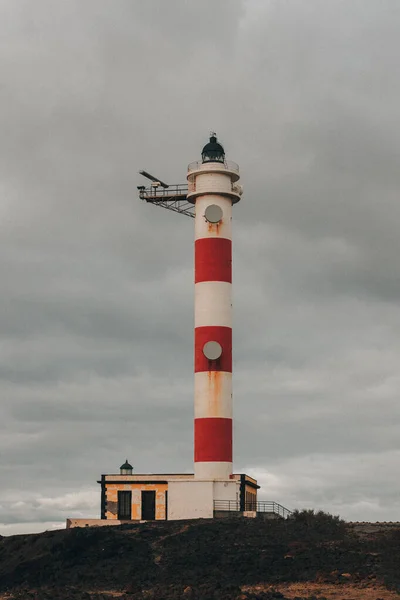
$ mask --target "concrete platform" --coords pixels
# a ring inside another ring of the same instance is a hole
[[[120,521],[122,520],[111,519],[107,520],[103,519],[80,519],[68,518],[66,521],[66,528],[84,527],[107,526],[112,526],[126,524],[136,524],[146,522],[144,521],[136,520]]]

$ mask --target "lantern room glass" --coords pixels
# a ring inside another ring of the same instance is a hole
[[[202,151],[202,163],[213,162],[219,162],[224,163],[225,159],[225,153],[223,148],[221,144],[217,142],[217,137],[214,135],[212,135],[209,142],[204,147]]]

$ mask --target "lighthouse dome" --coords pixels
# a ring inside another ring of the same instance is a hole
[[[225,159],[225,154],[223,146],[218,142],[215,132],[210,137],[209,141],[204,147],[202,151],[202,163],[213,162],[220,162],[224,163]]]
[[[120,474],[123,475],[132,475],[133,468],[130,464],[127,459],[126,459],[125,463],[120,467]]]

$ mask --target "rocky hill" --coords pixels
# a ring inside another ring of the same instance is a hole
[[[69,600],[154,599],[241,599],[308,598],[382,600],[398,597],[400,590],[400,526],[362,524],[352,525],[325,514],[303,511],[284,521],[263,521],[256,519],[234,519],[149,523],[111,527],[60,530],[34,535],[19,535],[0,539],[0,598],[46,600],[65,599]]]

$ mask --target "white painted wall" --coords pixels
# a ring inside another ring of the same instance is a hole
[[[196,192],[199,193],[205,192],[206,193],[222,194],[226,193],[230,194],[232,191],[232,184],[231,177],[229,173],[217,173],[208,172],[204,173],[199,173],[196,175],[195,186]]]
[[[213,518],[213,481],[170,481],[168,485],[168,520],[176,520],[200,518]]]
[[[236,480],[218,481],[213,480],[201,481],[192,480],[194,481],[170,481],[168,487],[168,520],[176,520],[200,518],[213,518],[214,500],[239,501],[240,482]]]
[[[213,481],[213,492],[214,500],[221,500],[240,501],[240,482],[235,480],[228,481]]]
[[[201,196],[196,199],[195,240],[204,238],[215,237],[227,239],[232,239],[232,199],[227,197],[222,197],[219,195],[204,195],[206,196]],[[205,218],[204,214],[207,207],[212,204],[217,204],[222,210],[223,214],[222,221],[218,224],[218,228],[215,224],[210,224]]]

